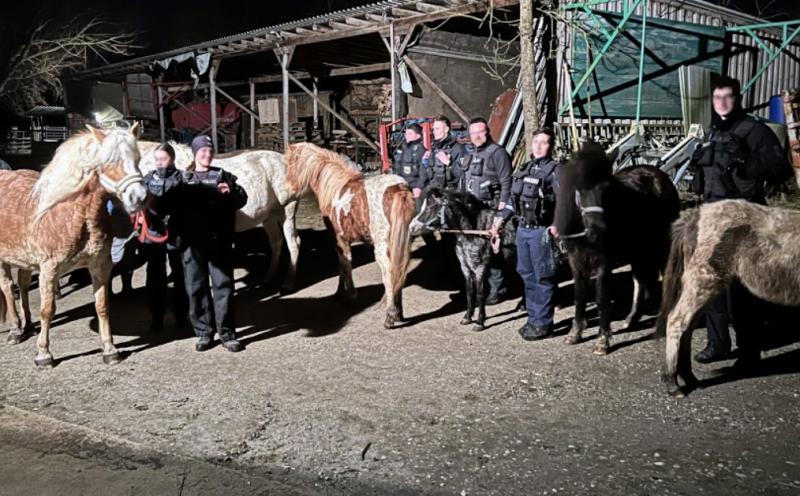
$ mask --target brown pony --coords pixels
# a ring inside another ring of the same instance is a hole
[[[367,242],[373,244],[376,260],[381,270],[385,290],[384,301],[387,305],[385,327],[390,329],[398,321],[403,320],[402,305],[402,288],[404,284],[410,256],[409,224],[415,214],[414,199],[409,187],[401,177],[393,175],[381,175],[365,178],[340,155],[309,143],[299,143],[290,146],[286,153],[287,168],[286,189],[300,196],[310,189],[315,195],[329,231],[335,236],[340,265],[339,270],[340,279],[337,293],[351,300],[355,298],[356,292],[352,278],[351,252],[350,245],[355,242]]]
[[[8,338],[13,345],[22,341],[24,332],[13,298],[11,266],[18,267],[21,301],[27,328],[31,324],[27,294],[32,272],[38,269],[41,299],[41,328],[37,343],[36,364],[41,367],[53,367],[54,360],[49,348],[50,323],[55,313],[55,290],[60,276],[77,268],[87,267],[91,273],[105,364],[116,363],[121,359],[113,344],[108,315],[107,286],[111,270],[110,249],[111,237],[106,202],[111,195],[117,196],[130,214],[140,209],[147,196],[138,166],[139,154],[135,137],[136,125],[129,130],[102,131],[90,127],[88,132],[74,136],[59,146],[51,162],[40,174],[30,171],[0,171],[0,227],[0,286],[4,299],[0,297],[0,318],[12,321],[12,328]]]
[[[687,211],[673,224],[673,239],[666,272],[664,277],[663,298],[657,332],[661,336],[666,335],[665,366],[662,378],[670,395],[683,396],[684,392],[678,385],[678,375],[682,376],[689,390],[698,383],[691,370],[691,333],[689,328],[694,316],[707,302],[727,288],[734,280],[738,280],[746,289],[759,298],[777,304],[792,306],[800,306],[800,270],[797,265],[800,248],[800,211],[771,208],[740,200],[726,200],[703,205],[699,208]]]

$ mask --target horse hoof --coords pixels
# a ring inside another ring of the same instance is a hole
[[[681,388],[679,386],[671,387],[668,386],[667,391],[668,395],[674,398],[679,398],[677,399],[685,398],[685,394]]]
[[[24,333],[13,333],[13,332],[8,334],[7,341],[8,344],[15,345],[20,344],[24,339]]]
[[[596,345],[593,350],[593,354],[599,356],[604,356],[608,354],[608,346],[606,345]]]
[[[110,365],[119,364],[122,360],[120,353],[115,351],[115,352],[107,354],[103,354],[102,358],[105,365]]]
[[[388,330],[393,328],[395,323],[393,319],[387,317],[387,318],[384,323],[384,328]]]
[[[465,317],[460,320],[460,325],[466,325],[471,323],[473,321],[469,318]]]
[[[53,368],[55,364],[53,357],[49,356],[44,358],[35,358],[34,361],[37,367],[42,369],[49,368]]]
[[[477,324],[473,326],[472,325],[471,331],[474,332],[482,332],[485,328],[486,327],[482,324]]]
[[[579,335],[576,335],[570,334],[565,337],[564,342],[565,344],[570,345],[574,345],[579,343],[581,339]]]

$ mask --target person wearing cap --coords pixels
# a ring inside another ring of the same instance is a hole
[[[406,127],[404,134],[404,141],[394,152],[392,167],[392,172],[400,176],[407,182],[413,193],[418,209],[422,200],[422,191],[425,187],[428,181],[428,175],[426,170],[429,153],[425,148],[422,139],[422,129],[420,125],[416,124],[412,124]]]
[[[197,337],[196,350],[201,352],[212,348],[214,332],[218,335],[224,348],[235,353],[245,348],[235,337],[235,326],[232,308],[232,298],[234,289],[232,255],[236,211],[247,203],[247,195],[233,174],[211,165],[214,155],[212,140],[207,136],[201,135],[192,140],[191,147],[194,159],[183,175],[176,207],[178,216],[176,223],[179,232],[186,288],[189,300],[189,315],[192,326]]]
[[[183,266],[178,246],[177,233],[172,216],[176,196],[182,181],[182,173],[174,166],[175,152],[170,144],[164,143],[155,148],[154,155],[156,168],[144,177],[144,182],[149,194],[149,202],[144,214],[148,217],[150,236],[157,239],[168,235],[165,243],[152,242],[148,237],[141,248],[147,262],[146,287],[151,315],[151,332],[162,331],[168,283],[166,265],[168,259],[175,290],[172,305],[176,327],[183,328],[187,326],[187,311],[188,305],[183,273]]]

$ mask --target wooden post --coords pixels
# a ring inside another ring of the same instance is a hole
[[[284,148],[287,151],[290,144],[289,133],[289,80],[291,76],[288,69],[293,55],[294,47],[282,47],[274,51],[280,63],[282,72],[282,100],[283,106],[282,113]]]
[[[313,115],[314,129],[316,130],[319,124],[318,95],[318,78],[313,76],[312,81],[314,95],[313,102]]]
[[[392,87],[391,92],[391,100],[392,122],[397,121],[397,109],[396,100],[397,76],[396,55],[395,46],[394,25],[393,22],[390,26],[390,40],[389,45],[391,72],[391,83]]]
[[[209,83],[210,105],[212,141],[215,153],[218,151],[217,117],[216,106],[216,85],[215,81],[218,64],[216,60],[211,63],[209,71]]]
[[[159,115],[160,137],[162,143],[166,142],[165,124],[164,105],[164,97],[163,95],[164,91],[159,83],[157,88]]]
[[[123,80],[121,84],[122,92],[123,117],[123,118],[127,118],[130,114],[128,93],[127,80]]]
[[[256,143],[255,138],[256,134],[255,129],[255,125],[256,121],[254,116],[250,115],[250,144],[251,148],[256,148]],[[255,83],[250,82],[250,106],[251,110],[256,111],[255,90]]]

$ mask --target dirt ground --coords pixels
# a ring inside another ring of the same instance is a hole
[[[354,248],[358,302],[346,307],[332,296],[336,288],[334,249],[311,214],[304,216],[298,293],[281,297],[268,289],[255,287],[265,260],[263,253],[242,249],[236,305],[238,331],[248,349],[235,355],[219,347],[197,354],[191,334],[173,329],[171,317],[163,334],[149,334],[143,270],[136,271],[134,292],[112,301],[112,323],[117,345],[127,356],[119,366],[102,364],[89,288],[79,284],[65,288],[50,341],[58,365],[50,371],[34,367],[35,339],[0,349],[0,495],[151,494],[155,495],[246,494],[445,494],[449,495],[620,494],[731,494],[800,495],[800,349],[797,322],[765,352],[762,366],[746,377],[730,374],[730,362],[695,368],[707,385],[680,401],[667,396],[659,383],[659,345],[650,339],[652,329],[615,334],[611,354],[600,358],[591,354],[596,327],[589,330],[583,343],[569,347],[562,342],[572,312],[568,282],[558,292],[565,308],[557,310],[558,337],[526,343],[516,333],[525,320],[514,299],[489,308],[488,330],[477,334],[458,324],[463,306],[450,298],[461,283],[418,243],[404,297],[408,325],[390,331],[382,328],[380,276],[368,246]],[[630,282],[618,274],[619,314],[624,314]],[[263,246],[263,239],[256,234],[242,237],[241,246]],[[702,330],[693,338],[696,351],[704,345]]]

